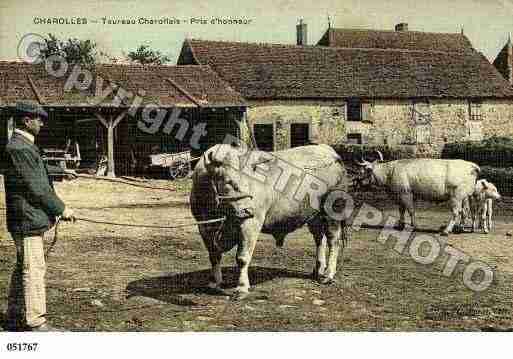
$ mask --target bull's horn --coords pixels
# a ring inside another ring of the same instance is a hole
[[[206,166],[210,166],[213,161],[212,153],[210,150],[209,152],[205,154],[205,164]]]
[[[376,150],[377,153],[379,157],[379,161],[384,161],[384,158],[382,154],[379,150]]]

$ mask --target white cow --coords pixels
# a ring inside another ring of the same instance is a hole
[[[448,224],[441,234],[446,235],[452,231],[455,224],[459,223],[462,213],[462,205],[468,197],[472,195],[480,168],[476,164],[461,160],[425,159],[405,159],[382,163],[378,161],[370,162],[364,160],[358,164],[363,167],[364,177],[372,184],[384,187],[389,192],[395,196],[399,205],[400,215],[400,226],[403,227],[405,223],[405,211],[409,212],[412,227],[416,228],[415,213],[415,200],[420,199],[433,202],[449,201],[451,208],[452,216]],[[378,151],[379,158],[383,160],[382,154]]]
[[[501,197],[495,185],[485,179],[481,179],[476,182],[474,193],[469,197],[470,201],[473,231],[477,231],[479,227],[483,229],[484,233],[488,233],[493,227],[493,223],[492,219],[493,213],[493,200],[499,200]]]

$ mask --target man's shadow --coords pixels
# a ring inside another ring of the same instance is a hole
[[[211,275],[211,270],[203,270],[193,272],[176,274],[133,281],[128,284],[126,290],[128,294],[127,298],[138,296],[148,297],[168,303],[184,306],[196,305],[192,301],[181,298],[181,295],[188,294],[214,294],[221,295],[224,293],[215,292],[208,287],[209,279]],[[256,286],[262,283],[278,278],[300,278],[307,279],[311,276],[303,272],[293,271],[284,269],[263,267],[250,267],[249,272],[249,278],[252,285]],[[238,267],[227,267],[222,269],[224,288],[232,288],[236,286],[238,281]]]

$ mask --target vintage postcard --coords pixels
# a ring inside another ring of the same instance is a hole
[[[5,338],[37,332],[384,332],[513,331],[513,200],[513,86],[513,0],[401,1],[352,0],[198,1],[1,0],[0,5],[0,142],[2,185],[0,197],[0,326]],[[1,352],[38,352],[38,341],[6,340]]]

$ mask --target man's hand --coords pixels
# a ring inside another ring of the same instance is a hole
[[[67,207],[65,207],[64,211],[61,216],[62,219],[66,221],[68,221],[75,222],[76,220],[73,210]]]

